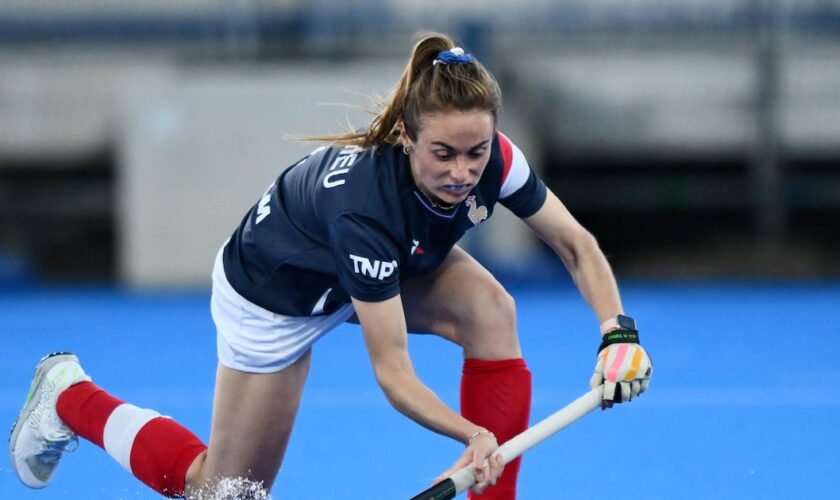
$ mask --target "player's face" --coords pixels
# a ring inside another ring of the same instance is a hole
[[[411,170],[415,182],[424,193],[446,204],[457,204],[464,200],[472,189],[478,182],[489,160],[494,130],[494,122],[492,114],[486,111],[475,110],[463,112],[457,111],[429,114],[422,117],[416,141],[412,141],[403,133],[403,142],[415,150],[410,157]]]

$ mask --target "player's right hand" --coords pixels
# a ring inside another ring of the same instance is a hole
[[[481,494],[489,485],[494,485],[501,475],[504,468],[504,463],[500,454],[493,454],[498,448],[498,444],[494,435],[486,431],[476,436],[470,443],[460,458],[446,471],[433,481],[438,483],[465,467],[470,467],[476,482],[471,488],[474,493]]]

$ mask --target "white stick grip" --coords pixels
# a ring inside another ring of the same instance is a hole
[[[593,389],[558,411],[514,437],[500,446],[494,454],[500,454],[505,464],[509,463],[537,444],[563,429],[601,405],[603,394],[603,385]],[[455,484],[457,495],[474,485],[476,481],[471,470],[471,465],[457,471],[449,477]]]

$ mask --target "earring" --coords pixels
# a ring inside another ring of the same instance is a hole
[[[403,145],[403,151],[405,155],[409,155],[413,153],[414,151],[414,149],[413,148],[409,146]]]

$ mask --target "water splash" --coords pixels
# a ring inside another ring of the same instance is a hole
[[[190,491],[189,500],[272,500],[268,492],[264,487],[262,481],[257,481],[242,477],[229,478],[225,477],[211,482],[206,486]]]

